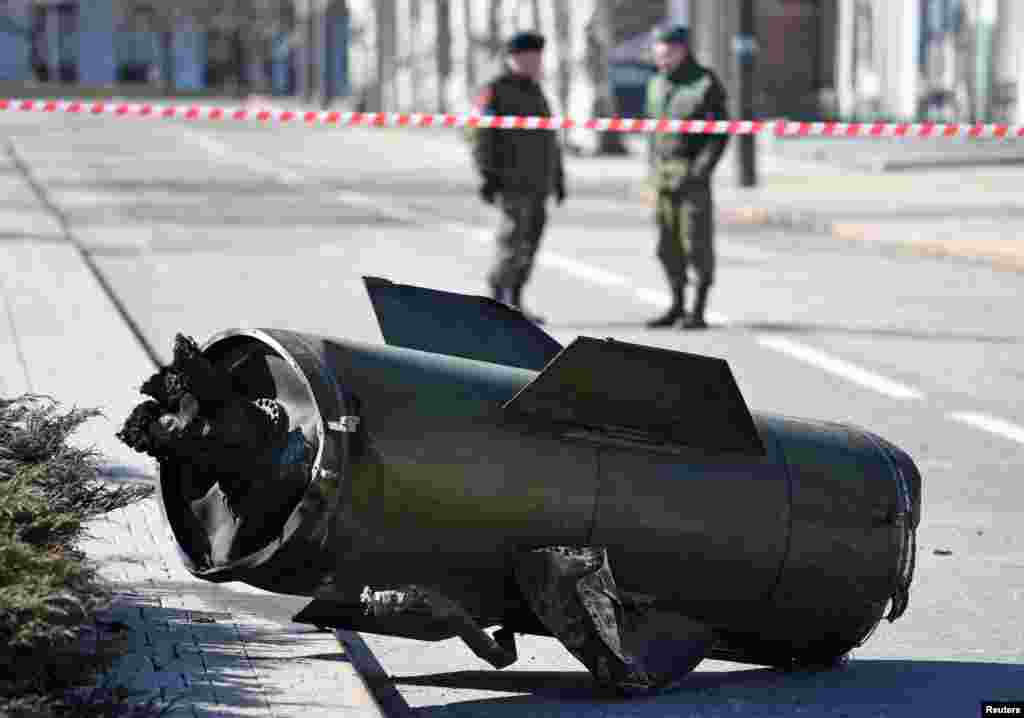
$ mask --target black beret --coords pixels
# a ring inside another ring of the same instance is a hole
[[[528,51],[536,51],[543,50],[545,46],[545,38],[538,33],[530,31],[525,31],[516,33],[508,40],[506,48],[509,53]]]
[[[655,36],[655,41],[659,43],[664,43],[685,45],[689,45],[690,41],[690,32],[688,27],[680,25],[673,25],[658,30]]]

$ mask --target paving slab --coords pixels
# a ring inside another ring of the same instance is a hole
[[[115,512],[90,524],[90,537],[81,547],[98,566],[102,577],[113,587],[115,599],[112,608],[101,616],[104,625],[121,624],[129,628],[120,634],[127,653],[97,680],[97,686],[122,686],[133,694],[132,702],[174,707],[193,716],[335,717],[379,718],[382,713],[333,634],[294,624],[282,624],[243,610],[223,611],[211,596],[211,587],[190,576],[179,559],[171,531],[155,498]]]

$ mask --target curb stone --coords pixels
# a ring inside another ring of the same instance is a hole
[[[733,209],[720,210],[718,219],[723,227],[772,227],[804,232],[823,234],[837,240],[867,244],[885,244],[926,257],[955,258],[982,262],[996,269],[1005,271],[1024,272],[1024,245],[995,240],[975,239],[916,239],[910,240],[892,236],[897,232],[887,226],[887,222],[847,222],[830,220],[812,213],[776,211],[761,207],[742,207]]]

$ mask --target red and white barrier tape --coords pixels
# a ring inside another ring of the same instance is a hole
[[[128,117],[220,121],[256,121],[269,123],[341,126],[452,128],[470,127],[516,129],[583,129],[612,132],[749,135],[772,134],[779,136],[935,138],[953,138],[957,137],[1005,139],[1024,138],[1024,125],[994,124],[870,123],[767,121],[721,121],[609,118],[578,120],[566,117],[484,116],[472,114],[371,113],[326,111],[299,111],[274,108],[227,108],[197,105],[173,105],[55,100],[25,100],[0,98],[0,111],[105,115]]]

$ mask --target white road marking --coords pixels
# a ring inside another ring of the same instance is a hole
[[[230,163],[248,168],[258,172],[274,175],[284,184],[291,186],[305,184],[305,178],[300,174],[288,169],[283,169],[272,162],[265,160],[257,155],[248,154],[243,157],[240,153],[232,150],[228,145],[205,134],[186,127],[182,129],[185,135],[206,152]]]
[[[628,279],[619,275],[606,271],[571,258],[548,251],[541,251],[538,257],[538,263],[544,266],[558,269],[566,273],[591,283],[606,287],[630,288],[630,283]]]
[[[774,350],[892,398],[904,400],[924,400],[924,395],[915,389],[891,380],[845,361],[830,356],[815,349],[782,337],[768,336],[758,337],[758,343],[767,348]]]
[[[412,223],[423,223],[423,215],[407,207],[388,201],[353,191],[342,191],[335,194],[336,199],[343,203],[358,207],[368,208],[397,220]]]
[[[634,296],[645,303],[655,306],[664,306],[670,303],[672,298],[669,292],[662,290],[657,290],[635,287],[632,289]],[[723,323],[728,321],[723,315],[717,315],[711,320],[716,322]]]
[[[955,412],[948,415],[952,419],[1001,437],[1009,439],[1024,445],[1024,427],[1009,422],[986,414],[969,412]]]
[[[670,299],[668,294],[633,287],[628,279],[622,276],[563,255],[548,251],[541,251],[537,258],[538,264],[558,269],[574,277],[602,286],[626,289],[644,301],[656,305],[667,304]],[[437,218],[427,213],[417,211],[357,192],[345,191],[335,195],[339,200],[352,205],[370,207],[383,212],[397,219],[428,224],[437,224]],[[494,241],[493,234],[489,229],[467,223],[455,221],[443,221],[440,226],[447,231],[461,235],[479,244],[489,245]]]
[[[762,346],[777,351],[889,397],[902,400],[921,400],[926,397],[919,391],[812,348],[781,337],[762,337],[757,340]],[[626,277],[551,251],[542,251],[537,258],[538,263],[599,286],[625,290],[644,303],[658,307],[666,307],[671,300],[668,292],[637,287]],[[307,179],[295,171],[277,166],[272,162],[255,156],[250,160],[244,160],[223,143],[198,132],[186,128],[187,135],[213,155],[251,168],[257,171],[273,174],[289,185],[303,184]],[[343,191],[335,195],[338,200],[347,204],[369,208],[404,222],[438,225],[440,219],[434,215],[377,197],[354,191]],[[440,220],[441,227],[480,244],[489,244],[494,241],[489,229],[463,222]],[[732,322],[728,317],[716,312],[708,312],[707,318],[714,325],[727,325]]]

